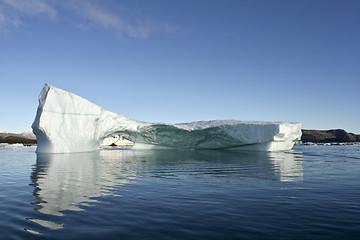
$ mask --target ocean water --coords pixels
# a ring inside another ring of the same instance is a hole
[[[154,150],[105,149],[93,153],[36,155],[34,147],[0,145],[0,239],[360,239],[360,146],[296,146],[292,151],[275,153],[253,152]]]

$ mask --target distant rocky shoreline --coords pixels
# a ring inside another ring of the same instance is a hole
[[[37,144],[37,140],[35,139],[26,138],[22,137],[12,136],[7,136],[9,137],[1,138],[0,139],[0,143],[17,144],[31,145],[35,145]]]
[[[360,142],[360,135],[355,134],[353,133],[349,133],[342,129],[326,130],[314,130],[302,129],[302,134],[301,141],[303,144],[310,143],[321,144],[325,144],[329,143],[335,145],[342,143],[349,143],[349,144],[353,143]],[[28,132],[19,134],[6,132],[0,132],[0,143],[17,144],[32,145],[36,145],[37,141],[35,135]]]
[[[0,143],[15,144],[32,145],[36,145],[37,142],[36,137],[32,132],[29,132],[29,131],[17,134],[18,133],[13,133],[0,131]]]
[[[314,143],[349,143],[360,142],[360,135],[357,135],[353,133],[349,133],[342,129],[328,130],[308,130],[302,129],[302,135],[301,140],[304,144],[309,142]]]

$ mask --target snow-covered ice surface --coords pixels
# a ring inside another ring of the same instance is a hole
[[[150,123],[133,120],[125,116],[113,113],[89,101],[74,94],[46,84],[40,94],[39,99],[39,104],[36,117],[32,126],[33,131],[37,138],[37,152],[44,153],[55,153],[84,152],[97,150],[104,139],[114,135],[122,136],[134,142],[134,149],[147,148],[206,149],[252,150],[263,151],[278,151],[291,149],[296,141],[300,140],[301,134],[301,123],[271,122],[250,122],[234,120],[224,120],[204,121],[176,124]]]

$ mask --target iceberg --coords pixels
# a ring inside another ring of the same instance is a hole
[[[58,153],[87,152],[97,150],[105,138],[117,135],[134,142],[133,149],[152,149],[157,148],[164,149],[168,148],[177,149],[213,149],[236,150],[275,151],[290,150],[296,141],[300,140],[301,134],[301,124],[297,123],[224,120],[202,121],[176,124],[156,123],[151,123],[134,120],[125,116],[108,111],[97,105],[77,95],[46,84],[39,95],[39,103],[36,116],[32,126],[33,131],[37,139],[37,153]]]

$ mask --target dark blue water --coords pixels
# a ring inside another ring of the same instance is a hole
[[[163,150],[153,151],[113,150],[109,149],[94,153],[70,154],[36,155],[33,148],[10,148],[3,145],[0,149],[0,217],[1,239],[360,239],[360,146],[297,146],[294,150],[283,153],[231,152],[219,151],[189,151]]]

